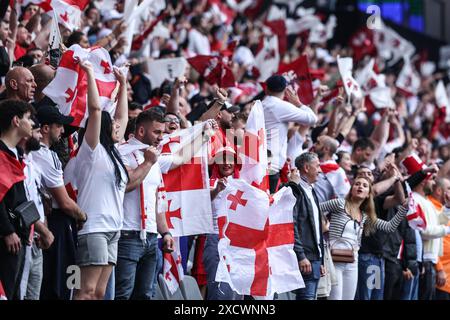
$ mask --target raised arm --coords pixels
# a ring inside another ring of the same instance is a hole
[[[168,102],[166,107],[166,111],[167,113],[171,113],[176,115],[180,115],[179,113],[179,109],[180,91],[187,81],[184,77],[180,78],[175,79],[174,85],[173,85],[169,101]]]
[[[89,114],[89,119],[84,138],[86,143],[90,146],[91,149],[95,149],[98,144],[100,140],[101,120],[101,116],[102,110],[101,110],[99,94],[96,82],[93,68],[90,62],[86,61],[80,61],[80,66],[86,73],[87,78],[88,82],[88,99],[87,103]]]
[[[118,94],[118,101],[116,109],[114,119],[120,126],[118,135],[121,142],[122,138],[123,139],[127,125],[128,121],[128,109],[127,86],[127,79],[126,75],[123,71],[118,68],[114,67],[113,70],[115,76],[118,81],[120,86]]]
[[[377,218],[375,222],[375,228],[378,230],[385,231],[383,232],[391,233],[395,231],[399,225],[406,215],[406,214],[408,210],[408,205],[406,200],[403,205],[399,207],[398,211],[392,219],[388,221],[385,221],[381,219]]]
[[[201,116],[200,121],[205,121],[211,119],[215,119],[219,113],[223,105],[226,101],[228,97],[228,94],[226,90],[220,88],[216,90],[216,95],[219,99],[216,99],[212,107],[208,110]]]

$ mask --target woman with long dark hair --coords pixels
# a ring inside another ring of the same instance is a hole
[[[337,284],[332,286],[329,300],[353,300],[357,289],[358,273],[358,258],[357,253],[361,244],[362,233],[369,235],[373,233],[377,230],[381,230],[390,233],[395,231],[405,216],[408,210],[407,201],[400,207],[396,215],[389,221],[385,221],[378,218],[375,211],[375,204],[373,199],[372,182],[367,178],[362,176],[358,176],[353,183],[350,191],[345,199],[336,199],[324,202],[319,205],[322,212],[327,213],[330,219],[329,234],[329,238],[331,253],[340,251],[340,255],[344,255],[346,257],[333,257],[336,275]]]
[[[86,122],[85,129],[78,152],[76,162],[77,170],[78,204],[86,213],[88,218],[86,223],[78,234],[77,264],[81,269],[81,288],[75,294],[75,299],[103,299],[109,277],[117,259],[117,246],[123,222],[123,200],[128,179],[127,171],[116,148],[116,144],[122,140],[128,119],[127,110],[127,85],[126,76],[114,67],[114,73],[120,85],[116,111],[113,120],[109,113],[101,110],[99,94],[92,65],[88,62],[80,62],[80,66],[86,73],[88,84],[88,105],[89,117]]]

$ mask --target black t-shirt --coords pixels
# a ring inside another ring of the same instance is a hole
[[[383,245],[386,239],[387,234],[383,231],[378,230],[369,236],[363,234],[361,243],[361,247],[359,253],[366,253],[382,256],[383,252]],[[381,219],[386,220],[388,214],[387,210],[383,209],[383,205],[386,198],[389,194],[385,194],[375,197],[374,201],[375,203],[375,208],[377,215],[377,217]]]

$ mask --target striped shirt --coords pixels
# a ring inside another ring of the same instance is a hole
[[[368,215],[363,212],[362,222],[359,222],[350,216],[345,209],[346,199],[334,199],[332,200],[320,203],[320,208],[323,213],[328,213],[330,220],[329,234],[331,243],[336,242],[334,241],[344,239],[351,243],[354,249],[358,250],[361,244],[362,232],[364,228],[364,225],[368,219]],[[394,232],[406,215],[408,208],[400,206],[396,215],[389,221],[385,221],[377,218],[375,225],[376,229],[389,233]]]

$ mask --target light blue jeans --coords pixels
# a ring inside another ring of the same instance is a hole
[[[384,258],[371,254],[364,254],[359,254],[358,263],[358,286],[356,294],[356,300],[383,300],[384,293],[385,273],[385,263]]]

